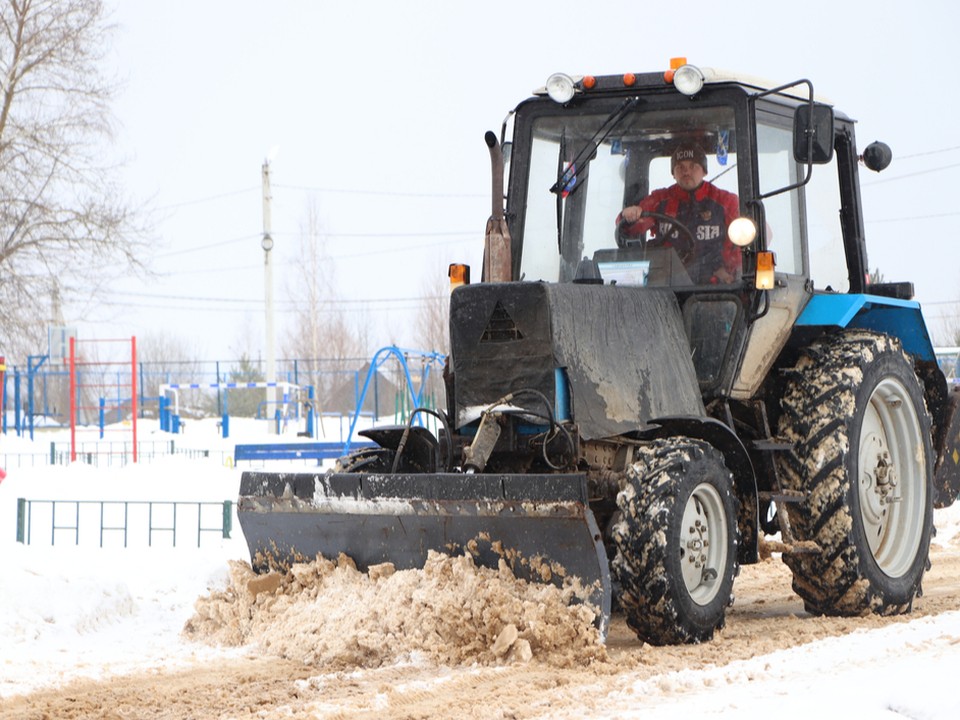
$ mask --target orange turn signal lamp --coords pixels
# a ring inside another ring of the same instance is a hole
[[[458,287],[470,284],[470,269],[469,265],[457,263],[453,263],[448,266],[448,275],[450,283],[450,288],[451,292]]]
[[[755,287],[758,289],[773,289],[775,284],[775,257],[773,252],[769,251],[756,252],[756,274]]]

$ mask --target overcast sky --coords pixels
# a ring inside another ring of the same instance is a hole
[[[467,261],[479,270],[484,226],[490,211],[488,153],[482,136],[553,72],[613,74],[662,70],[673,56],[686,56],[691,62],[786,82],[805,77],[841,111],[857,119],[859,148],[878,138],[892,146],[895,161],[882,175],[861,174],[871,268],[879,268],[887,280],[912,280],[934,334],[943,330],[943,315],[960,314],[960,264],[953,259],[960,204],[952,191],[960,164],[957,88],[959,5],[951,0],[875,3],[852,8],[841,2],[765,3],[749,1],[668,3],[608,2],[433,1],[179,0],[114,0],[115,44],[111,57],[125,86],[116,103],[117,150],[125,159],[129,193],[156,211],[154,268],[157,280],[116,286],[95,315],[66,317],[85,338],[165,334],[179,337],[204,360],[265,355],[261,166],[270,151],[278,345],[282,345],[299,239],[309,203],[315,204],[336,270],[339,306],[353,322],[370,324],[372,349],[391,343],[413,346],[412,321],[433,278],[444,278],[449,261]]]

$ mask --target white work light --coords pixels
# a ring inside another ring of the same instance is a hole
[[[704,76],[701,70],[694,65],[684,64],[674,72],[673,83],[678,91],[685,95],[690,96],[696,95],[702,88],[704,83]]]
[[[574,95],[575,91],[573,78],[563,73],[553,73],[547,80],[545,85],[548,96],[554,101],[560,104],[564,104],[570,101]]]
[[[728,228],[728,237],[733,244],[739,247],[745,247],[751,244],[755,239],[757,235],[757,230],[756,226],[752,220],[746,217],[739,217],[732,221]]]

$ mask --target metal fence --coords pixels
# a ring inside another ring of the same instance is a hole
[[[137,461],[141,464],[155,462],[162,459],[175,457],[193,460],[204,459],[212,459],[222,464],[232,464],[232,454],[228,451],[216,451],[204,449],[177,447],[172,439],[161,441],[138,441]],[[77,446],[77,461],[95,467],[112,467],[123,466],[133,461],[132,441],[101,441],[81,441]],[[48,453],[0,453],[0,466],[5,469],[57,465],[69,465],[71,461],[70,441],[51,441]]]
[[[133,461],[133,441],[108,441],[100,440],[77,442],[76,449],[78,461],[95,466],[122,466]],[[190,459],[204,459],[218,454],[206,449],[176,447],[174,440],[137,441],[137,461],[149,463],[158,459],[175,456]],[[69,441],[50,441],[50,465],[66,465],[70,463],[71,449]],[[225,458],[225,453],[220,452],[222,462]]]
[[[49,545],[54,546],[58,540],[76,545],[96,543],[100,547],[121,545],[126,548],[132,545],[153,547],[156,540],[174,548],[185,543],[200,548],[204,537],[229,539],[233,525],[233,501],[216,502],[129,500],[36,500],[17,498],[17,542],[27,545],[34,544],[34,536],[49,538]]]

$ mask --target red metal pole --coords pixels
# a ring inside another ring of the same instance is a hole
[[[131,336],[131,389],[132,397],[131,401],[132,417],[133,447],[133,462],[138,463],[137,422],[138,409],[137,376],[137,365],[136,336]]]
[[[70,430],[71,450],[70,452],[71,462],[76,462],[76,415],[77,411],[76,404],[76,389],[77,385],[76,372],[75,341],[75,337],[71,336],[69,339],[69,375],[70,379],[69,383],[70,389]]]
[[[4,416],[0,420],[0,431],[6,431],[6,419],[5,415],[6,411],[5,402],[5,370],[6,372],[5,356],[0,356],[0,412],[4,413]]]

